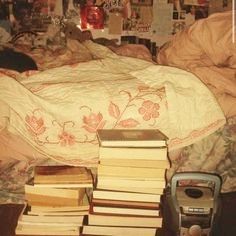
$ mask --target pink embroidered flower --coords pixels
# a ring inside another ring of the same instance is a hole
[[[70,145],[71,147],[74,143],[75,145],[75,136],[64,131],[62,133],[58,135],[59,141],[60,139],[60,144],[63,146]]]
[[[106,121],[103,120],[103,115],[101,113],[95,114],[96,113],[92,113],[88,116],[84,116],[83,119],[84,125],[82,127],[86,129],[87,131],[91,133],[95,133],[97,129],[102,129],[104,126]]]
[[[44,119],[43,121],[42,117],[38,118],[37,117],[33,115],[31,116],[27,115],[25,119],[28,130],[34,135],[39,135],[45,132],[46,128],[44,124]]]
[[[150,87],[146,85],[141,85],[137,87],[139,88],[138,89],[139,91],[148,90]]]
[[[143,115],[143,119],[146,121],[150,120],[151,118],[155,118],[159,117],[159,113],[158,111],[160,107],[158,103],[155,103],[151,102],[153,101],[147,100],[143,102],[142,107],[138,108],[140,109],[138,110],[141,115]]]

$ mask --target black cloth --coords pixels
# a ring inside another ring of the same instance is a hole
[[[2,49],[4,50],[0,51],[0,68],[15,70],[19,72],[23,72],[29,70],[38,70],[38,68],[34,60],[29,56],[23,53],[13,51],[12,49]]]

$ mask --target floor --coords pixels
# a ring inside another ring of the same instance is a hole
[[[234,193],[226,193],[221,195],[222,202],[221,213],[219,217],[219,221],[213,236],[235,236],[236,234],[236,192],[232,192]],[[16,226],[18,217],[21,211],[23,206],[21,205],[10,204],[6,204],[4,205],[0,205],[0,236],[13,236],[15,235],[14,231]],[[166,230],[162,229],[158,234],[158,236],[176,236],[176,234]]]

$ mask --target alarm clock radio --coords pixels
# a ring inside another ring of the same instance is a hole
[[[171,227],[174,232],[179,236],[211,236],[214,228],[219,217],[220,207],[220,199],[221,179],[218,175],[206,173],[185,172],[183,173],[176,173],[172,178],[165,191],[164,208],[163,210],[164,214],[164,218],[167,217],[171,220],[166,220],[166,228]]]

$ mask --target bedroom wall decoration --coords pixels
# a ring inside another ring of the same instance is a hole
[[[232,8],[232,2],[229,0],[56,0],[9,0],[7,1],[1,1],[1,13],[7,14],[6,19],[0,19],[0,26],[5,28],[8,27],[6,31],[13,35],[23,31],[47,32],[48,26],[51,24],[60,26],[65,22],[73,22],[83,30],[93,30],[93,35],[95,32],[96,37],[105,37],[111,39],[116,38],[119,42],[122,35],[134,36],[140,38],[145,38],[157,43],[160,46],[172,37],[172,35],[192,24],[198,19],[205,18],[210,14],[217,11],[223,11]],[[118,25],[116,30],[113,23],[114,16],[118,16]],[[105,33],[97,32],[104,29]],[[111,22],[108,21],[111,14]]]
[[[103,29],[104,27],[104,9],[101,7],[92,5],[90,6],[85,6],[80,9],[81,24],[81,28],[84,29]]]

